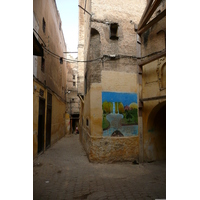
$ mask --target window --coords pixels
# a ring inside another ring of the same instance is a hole
[[[41,66],[41,71],[44,72],[45,70],[45,61],[44,57],[42,57]]]
[[[60,57],[60,64],[63,64],[63,59],[64,58]]]
[[[89,126],[89,121],[90,120],[86,119],[86,126]]]
[[[110,39],[113,40],[118,40],[118,24],[117,23],[113,23],[111,24],[110,25]]]
[[[73,79],[75,79],[75,75],[73,75]]]
[[[73,86],[76,86],[76,84],[77,83],[73,82]]]
[[[43,17],[43,31],[45,34],[46,25],[46,23]]]

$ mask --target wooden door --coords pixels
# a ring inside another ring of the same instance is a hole
[[[42,152],[44,149],[44,130],[45,114],[45,100],[41,98],[39,98],[39,110],[38,125],[38,153]]]
[[[46,148],[49,148],[51,144],[51,125],[52,109],[52,95],[49,93],[47,93],[47,112],[46,127]]]

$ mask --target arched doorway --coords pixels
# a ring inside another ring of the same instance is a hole
[[[146,135],[145,142],[145,144],[146,148],[145,148],[147,159],[148,161],[157,160],[166,160],[166,101],[165,101],[161,103],[160,103],[152,109],[152,110],[148,118],[147,128],[148,132]]]

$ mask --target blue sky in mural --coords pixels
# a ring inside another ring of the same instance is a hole
[[[135,103],[137,103],[137,94],[135,93],[125,93],[109,92],[102,92],[102,104],[104,101],[111,102],[122,102],[124,106],[129,105],[134,102]]]

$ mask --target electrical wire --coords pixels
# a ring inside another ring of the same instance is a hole
[[[78,62],[77,63],[81,62],[85,63],[92,62],[96,61],[101,60],[105,61],[106,56],[108,58],[113,58],[109,55],[103,55],[103,56],[92,60],[88,60],[84,61],[75,60],[64,58],[63,57],[58,55],[54,53],[48,49],[47,50],[46,45],[39,34],[37,32],[35,29],[33,29],[34,31],[39,37],[42,41],[44,45],[44,46],[41,47],[47,52],[54,57],[58,59],[62,58],[65,61],[69,63],[74,63]],[[160,51],[154,52],[145,56],[141,57],[126,55],[115,55],[115,58],[126,58],[139,59],[143,59],[150,56],[157,54],[162,52],[164,50]]]
[[[33,30],[38,36],[42,41],[45,47],[46,47],[46,45],[44,41],[43,41],[41,37],[33,27]]]

